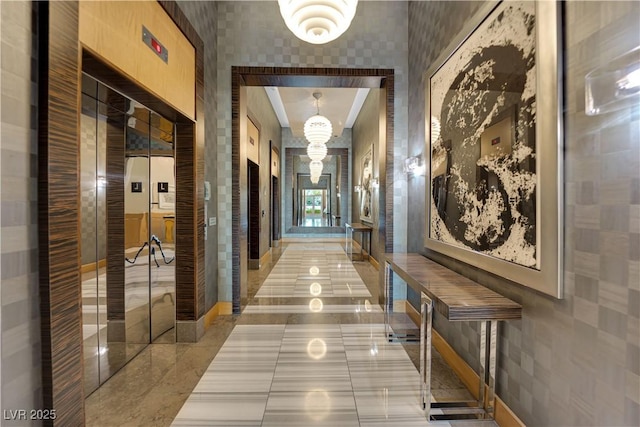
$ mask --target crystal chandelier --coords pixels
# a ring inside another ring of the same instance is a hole
[[[332,133],[332,126],[330,121],[326,117],[319,115],[319,110],[318,101],[322,94],[318,92],[313,93],[313,95],[316,100],[317,114],[307,119],[304,125],[304,134],[306,139],[311,143],[325,144],[331,137]]]
[[[309,158],[313,161],[322,161],[326,157],[327,153],[327,146],[323,143],[317,144],[319,143],[310,143],[307,147],[307,154]]]
[[[278,0],[281,14],[288,28],[301,40],[314,44],[323,44],[335,40],[348,29],[356,11],[357,0]]]

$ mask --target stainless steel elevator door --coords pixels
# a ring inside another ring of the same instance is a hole
[[[125,217],[129,218],[126,233],[129,238],[125,251],[129,256],[126,276],[127,334],[136,342],[175,342],[175,164],[174,157],[173,124],[155,113],[134,102],[128,110],[125,155],[126,161],[125,196]]]
[[[82,83],[81,142],[80,146],[81,208],[80,214],[82,275],[82,310],[85,392],[89,395],[151,342],[175,343],[175,187],[174,124],[84,73]]]

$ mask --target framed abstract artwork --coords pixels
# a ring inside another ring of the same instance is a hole
[[[372,221],[372,215],[373,169],[373,164],[372,147],[371,145],[362,156],[360,162],[360,221],[371,223]]]
[[[428,71],[425,76],[426,147],[430,167],[427,203],[425,246],[431,249],[557,298],[562,298],[562,87],[560,6],[557,2],[505,1],[487,3]]]

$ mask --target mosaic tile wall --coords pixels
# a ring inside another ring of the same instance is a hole
[[[219,208],[219,242],[221,290],[220,300],[231,301],[231,255],[228,249],[231,245],[231,132],[231,66],[337,67],[380,68],[394,68],[396,84],[395,115],[395,147],[397,164],[406,156],[407,92],[407,32],[397,30],[406,28],[407,2],[359,2],[357,13],[349,30],[336,41],[320,46],[308,44],[296,38],[286,27],[279,12],[277,2],[223,1],[217,2],[218,52],[218,103],[221,107],[218,117],[218,191],[220,199]],[[394,239],[399,249],[406,245],[406,180],[400,180],[402,174],[396,174],[394,193]]]
[[[205,201],[205,221],[207,230],[205,246],[205,309],[209,310],[219,299],[218,256],[218,228],[224,228],[218,216],[218,201],[219,193],[216,189],[218,185],[217,161],[218,157],[217,142],[217,99],[216,95],[217,83],[217,48],[216,39],[217,25],[216,14],[218,2],[208,1],[186,1],[178,0],[178,4],[198,33],[204,44],[204,71],[205,85],[204,92],[205,104],[204,108],[205,132],[205,180],[211,184],[211,196],[209,201]],[[217,217],[217,226],[208,226],[209,217]]]
[[[305,148],[309,144],[304,137],[294,137],[290,128],[282,128],[282,143],[281,162],[282,166],[281,173],[284,178],[281,181],[281,185],[283,205],[282,211],[283,231],[286,232],[292,223],[293,219],[293,214],[292,209],[293,203],[292,184],[285,171],[286,163],[285,148]],[[331,138],[327,145],[328,148],[348,148],[348,152],[349,166],[351,162],[352,130],[345,128],[340,136]],[[350,211],[344,207],[350,206],[351,191],[346,191],[347,196],[346,201],[341,201],[341,208],[343,212],[347,212],[347,216],[341,214],[341,224],[351,221]],[[351,176],[349,173],[348,180],[348,188],[352,188]]]
[[[269,159],[270,159],[270,146],[269,141],[273,142],[275,148],[280,150],[281,140],[281,129],[280,124],[264,89],[259,87],[247,87],[247,107],[258,121],[260,126],[260,200],[261,210],[265,210],[261,220],[260,245],[260,253],[262,257],[269,250],[271,209],[270,190],[271,171]]]
[[[24,1],[0,3],[1,18],[2,61],[0,65],[1,78],[2,108],[0,118],[1,137],[0,147],[1,241],[0,245],[1,261],[0,274],[1,346],[1,410],[42,409],[41,382],[41,361],[38,288],[37,221],[37,140],[36,134],[37,82],[35,73],[31,72],[33,64],[37,64],[37,45],[32,22],[37,22],[37,13],[33,12],[31,2]],[[26,420],[19,425],[37,425]]]
[[[527,425],[634,426],[640,424],[640,149],[640,107],[589,118],[584,113],[584,77],[587,72],[640,44],[640,2],[572,1],[565,3],[565,30],[565,187],[564,216],[565,220],[564,267],[565,299],[556,300],[437,255],[432,257],[448,266],[523,304],[523,320],[504,324],[501,330],[498,382],[498,394]],[[410,91],[409,137],[411,154],[423,153],[424,129],[424,100],[422,75],[481,3],[477,2],[412,2],[409,7],[409,84],[421,90]],[[470,364],[476,365],[478,337],[475,325],[459,322],[449,323],[437,317],[436,328]],[[409,180],[410,205],[424,206],[425,185],[424,176]],[[424,213],[420,210],[409,210],[408,222],[410,230],[424,230]],[[422,233],[411,233],[409,251],[423,251]]]

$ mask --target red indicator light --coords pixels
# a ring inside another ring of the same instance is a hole
[[[151,39],[151,44],[152,46],[158,54],[161,54],[162,52],[162,47],[155,39]]]

